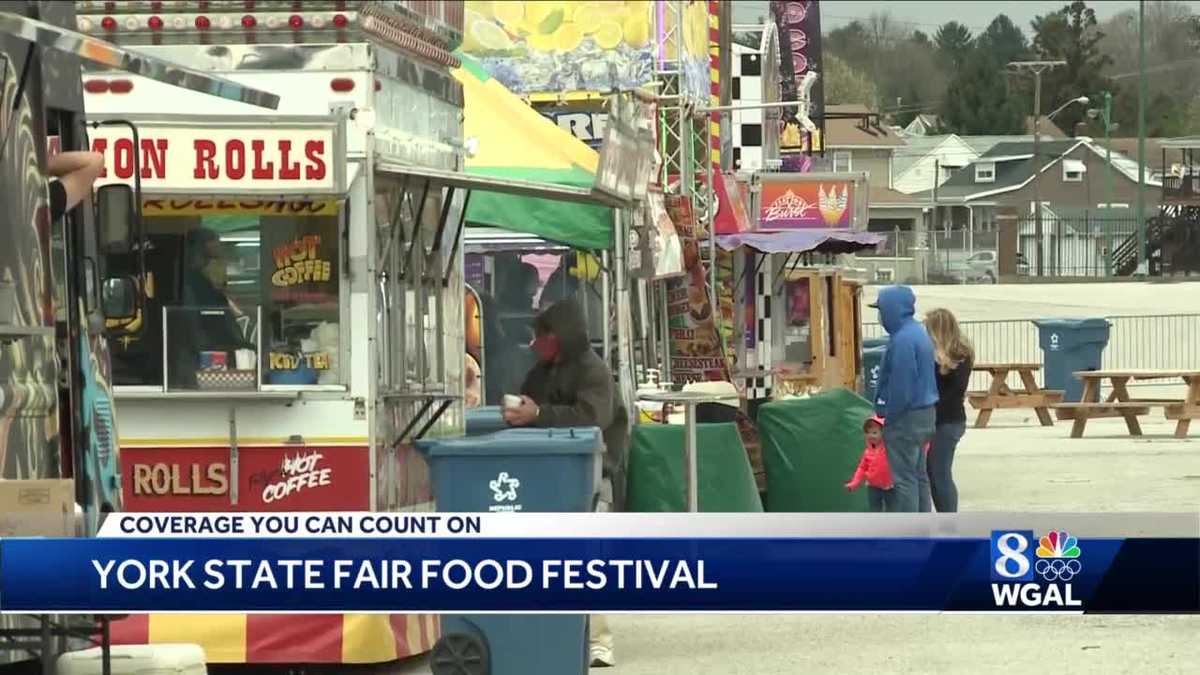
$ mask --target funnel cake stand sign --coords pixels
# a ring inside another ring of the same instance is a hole
[[[865,187],[852,177],[844,175],[834,178],[827,178],[817,174],[762,174],[758,196],[758,230],[817,229],[859,229],[865,224],[856,216],[860,211],[858,202],[866,196]]]

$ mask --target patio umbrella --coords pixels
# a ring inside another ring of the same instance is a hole
[[[592,187],[598,163],[598,153],[550,120],[542,116],[491,76],[480,64],[464,54],[458,53],[463,65],[452,73],[464,88],[465,108],[464,137],[478,140],[477,153],[466,160],[466,171],[472,174],[555,184],[586,189]],[[471,196],[466,219],[473,224],[493,226],[534,235],[582,249],[608,249],[613,245],[613,213],[610,207],[489,192],[477,191]]]

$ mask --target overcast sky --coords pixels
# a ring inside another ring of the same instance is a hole
[[[1030,31],[1030,23],[1034,17],[1057,10],[1068,4],[1067,0],[1030,0],[1002,2],[971,0],[960,0],[953,2],[942,2],[895,0],[820,0],[823,32],[838,27],[858,18],[864,18],[875,12],[889,11],[895,20],[909,23],[912,28],[931,33],[946,21],[955,20],[966,25],[975,33],[981,32],[998,13],[1005,13],[1028,35]],[[757,23],[757,17],[767,14],[768,2],[756,0],[735,0],[735,23]],[[1139,3],[1135,0],[1096,0],[1088,3],[1101,21],[1128,9],[1136,10]],[[1200,1],[1193,0],[1185,3],[1200,14]]]

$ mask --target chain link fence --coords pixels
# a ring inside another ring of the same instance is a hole
[[[959,283],[981,280],[993,282],[999,278],[997,247],[998,243],[997,231],[973,230],[932,230],[925,240],[929,250],[927,257],[929,280],[934,283]],[[912,258],[920,252],[920,243],[915,232],[895,230],[890,232],[877,232],[885,237],[885,243],[876,250],[857,254],[862,258]]]
[[[1200,313],[1194,314],[1114,316],[1105,317],[1111,322],[1110,339],[1103,358],[1103,367],[1114,369],[1200,369]],[[974,345],[977,363],[1043,363],[1043,355],[1039,345],[1038,329],[1031,319],[1016,320],[965,321],[960,324],[964,333]],[[879,323],[866,323],[863,327],[863,338],[882,337],[887,335]],[[990,384],[990,374],[976,373],[972,375],[971,390],[986,389]],[[1043,374],[1040,370],[1036,375],[1039,385],[1043,385]]]

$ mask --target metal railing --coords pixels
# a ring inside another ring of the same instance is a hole
[[[1109,343],[1103,355],[1103,367],[1114,369],[1167,369],[1200,368],[1200,313],[1195,314],[1107,316],[1111,324]],[[977,363],[1043,363],[1043,353],[1039,346],[1038,329],[1031,319],[964,321],[960,324],[964,333],[975,347]],[[881,337],[887,335],[879,323],[864,323],[863,338]],[[990,384],[990,376],[982,373],[972,375],[971,389],[986,389]],[[1043,374],[1040,370],[1036,375],[1039,385],[1043,385]]]
[[[925,243],[930,247],[931,256],[936,258],[939,254],[965,258],[978,251],[994,251],[997,246],[997,232],[993,230],[968,232],[961,229],[947,231],[939,229],[929,232]],[[911,257],[918,242],[916,233],[897,229],[889,232],[876,232],[885,238],[885,242],[876,249],[859,253],[860,256]]]
[[[1189,174],[1184,176],[1170,175],[1164,176],[1162,180],[1162,196],[1164,201],[1193,201],[1200,198],[1200,175]]]
[[[1135,237],[1139,224],[1135,217],[1097,217],[1092,214],[1076,217],[1055,217],[1043,218],[1042,229],[1043,277],[1104,277],[1120,274],[1108,260],[1123,243]],[[1036,234],[1036,221],[1032,218],[1023,218],[1017,222],[1018,250],[1032,266],[1037,259],[1038,242]]]
[[[1048,213],[1042,218],[1041,244],[1044,278],[1100,278],[1129,275],[1133,269],[1126,269],[1127,249],[1134,246],[1138,229],[1138,219],[1129,215],[1114,215],[1085,212],[1080,215],[1064,216]],[[931,229],[925,242],[930,273],[950,279],[970,280],[986,277],[990,269],[992,280],[998,280],[1002,269],[1020,276],[1035,276],[1038,247],[1037,227],[1034,217],[1025,216],[1016,221],[1015,243],[1017,256],[1012,265],[999,265],[1000,235],[996,229],[977,229],[971,232],[961,229]],[[876,250],[858,256],[911,257],[919,250],[916,232],[896,230],[882,233],[887,241]]]

